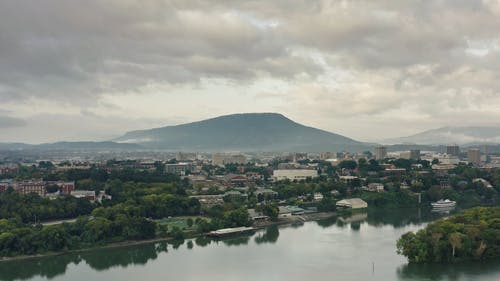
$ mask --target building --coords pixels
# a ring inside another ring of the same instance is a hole
[[[334,152],[324,152],[320,153],[320,157],[319,155],[320,160],[325,160],[329,159],[336,158],[336,153]]]
[[[7,190],[11,185],[10,181],[0,181],[0,193],[7,191]]]
[[[469,163],[473,163],[471,164],[477,165],[481,164],[481,153],[479,149],[475,148],[470,148],[472,149],[469,149],[467,154]]]
[[[25,180],[27,181],[13,182],[13,189],[20,193],[25,194],[36,193],[41,196],[44,196],[46,193],[46,184],[44,181],[38,180]]]
[[[273,171],[273,177],[276,181],[287,180],[304,180],[308,178],[314,178],[318,177],[318,173],[316,170],[306,169],[279,169]]]
[[[223,179],[223,184],[228,187],[244,187],[248,185],[248,179],[246,175],[230,174],[226,175],[225,175]]]
[[[446,176],[448,175],[450,170],[454,169],[457,166],[453,164],[433,164],[432,166],[432,170],[436,176]]]
[[[191,171],[193,170],[193,165],[189,163],[179,163],[175,164],[165,164],[165,172],[168,173],[178,175],[185,175]]]
[[[1,164],[0,167],[0,175],[8,175],[17,174],[19,169],[19,168],[17,164],[7,163],[9,164]]]
[[[196,160],[198,156],[197,153],[193,153],[177,152],[176,155],[175,159],[178,161],[192,161]]]
[[[313,195],[313,200],[317,202],[318,201],[320,201],[324,199],[324,198],[323,194],[319,193],[320,192],[315,192]]]
[[[254,221],[264,221],[269,219],[269,217],[263,214],[264,213],[260,211],[256,211],[255,209],[248,209],[249,218]]]
[[[224,203],[224,195],[198,195],[196,196],[190,196],[190,198],[194,198],[198,200],[202,207],[211,207],[217,205],[223,205]]]
[[[247,164],[247,160],[245,156],[241,154],[230,154],[216,153],[212,155],[212,165],[221,166],[232,163],[235,164]]]
[[[270,189],[260,188],[259,188],[254,192],[258,199],[266,200],[269,199],[274,199],[278,197],[278,192],[274,191]]]
[[[367,202],[359,198],[352,198],[350,199],[344,199],[337,202],[336,205],[337,207],[354,209],[358,209],[367,208],[368,206]]]
[[[75,183],[74,181],[68,182],[58,181],[56,182],[48,182],[48,184],[58,185],[57,186],[59,187],[60,194],[66,195],[70,195],[75,189]]]
[[[76,198],[84,198],[92,202],[94,202],[96,199],[96,192],[91,190],[75,190],[71,192],[71,196],[75,197]]]
[[[487,188],[493,188],[493,185],[488,181],[482,178],[475,178],[471,181],[474,183],[480,182],[481,183]]]
[[[460,150],[458,145],[456,144],[448,144],[446,148],[446,154],[453,156],[454,156],[458,157],[460,153]]]
[[[384,184],[380,183],[369,183],[366,187],[362,188],[367,191],[378,192],[384,192]]]
[[[402,168],[393,168],[391,169],[386,169],[383,171],[385,175],[390,176],[401,176],[407,172],[406,169]]]
[[[223,194],[223,198],[229,201],[235,201],[244,200],[248,198],[247,194],[239,192],[240,191],[233,190],[231,191],[227,191],[227,192]]]
[[[278,218],[287,218],[292,216],[292,212],[287,208],[288,207],[282,206],[277,207],[279,208]]]
[[[378,160],[384,159],[387,158],[387,151],[386,147],[382,146],[377,146],[379,147],[375,147],[375,159]]]
[[[419,160],[420,158],[420,150],[418,149],[411,149],[410,152],[409,159],[414,160]]]

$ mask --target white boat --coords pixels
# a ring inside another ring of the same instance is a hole
[[[440,200],[436,202],[431,203],[432,207],[435,208],[450,208],[455,207],[456,203],[455,201],[452,201],[448,199],[444,200]]]

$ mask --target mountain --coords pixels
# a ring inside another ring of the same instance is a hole
[[[66,150],[73,151],[78,150],[93,151],[116,150],[133,150],[142,148],[139,144],[119,143],[108,141],[99,142],[87,141],[82,141],[80,142],[61,142],[38,144],[10,143],[0,143],[0,151],[10,151],[33,150],[38,150],[42,151],[53,150]]]
[[[306,126],[297,123],[280,114],[272,113],[249,113],[228,115],[186,124],[129,132],[113,141],[121,143],[136,143],[148,148],[182,151],[337,151],[344,150],[357,151],[369,148],[365,144],[340,135]]]
[[[500,144],[500,127],[488,127],[470,126],[468,127],[444,127],[426,131],[410,136],[386,140],[384,143],[389,144],[413,144],[434,145],[454,143],[462,145],[485,144]]]

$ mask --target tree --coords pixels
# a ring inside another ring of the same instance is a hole
[[[192,218],[188,218],[186,221],[188,227],[191,228],[193,225],[193,219]]]
[[[352,160],[342,160],[338,165],[338,166],[340,169],[344,169],[353,170],[357,168],[357,164],[356,161]]]
[[[279,209],[277,205],[275,204],[262,204],[257,207],[257,211],[258,210],[262,211],[263,214],[267,216],[271,219],[273,220],[277,219],[279,213]]]
[[[449,235],[449,241],[452,247],[452,258],[455,257],[455,250],[456,248],[460,249],[462,246],[462,234],[458,232],[454,232]]]

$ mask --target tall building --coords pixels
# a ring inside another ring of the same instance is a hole
[[[410,152],[409,158],[413,160],[419,160],[420,158],[420,150],[418,149],[411,149]]]
[[[469,163],[476,164],[474,165],[479,165],[481,162],[481,153],[479,149],[475,148],[472,148],[468,150],[468,155],[467,153]]]
[[[382,146],[377,146],[379,147],[375,147],[375,158],[376,160],[385,159],[387,156],[387,151],[386,147]]]
[[[455,156],[459,156],[460,152],[459,146],[456,144],[449,144],[451,145],[447,145],[446,149],[446,153],[449,155]]]

